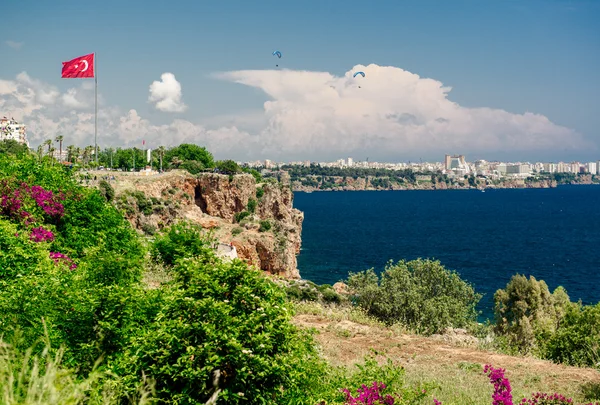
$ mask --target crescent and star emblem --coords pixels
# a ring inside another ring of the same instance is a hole
[[[80,62],[85,63],[85,68],[81,70],[80,71],[80,72],[84,72],[88,69],[89,65],[87,61],[88,60],[82,59],[84,60],[80,60]],[[79,66],[79,64],[76,64],[75,66],[76,70]]]

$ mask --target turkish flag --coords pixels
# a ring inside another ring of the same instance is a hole
[[[63,63],[62,74],[62,78],[94,78],[94,53],[85,55]]]

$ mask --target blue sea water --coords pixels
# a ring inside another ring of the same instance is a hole
[[[484,294],[479,307],[482,312],[481,319],[493,318],[493,293],[500,288],[505,288],[512,275],[518,273],[544,280],[552,291],[559,285],[565,287],[572,301],[582,300],[583,304],[597,304],[600,300],[600,186],[576,185],[547,189],[506,189],[488,190],[484,193],[475,190],[403,191],[363,191],[294,193],[294,206],[305,213],[302,234],[302,247],[298,260],[298,268],[302,277],[320,284],[331,284],[347,278],[349,272],[357,272],[373,267],[380,272],[389,260],[428,258],[436,259],[474,285],[477,292]]]

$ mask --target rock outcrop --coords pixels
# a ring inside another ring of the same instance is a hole
[[[257,184],[253,176],[246,174],[232,176],[210,173],[193,176],[182,171],[173,171],[164,174],[144,177],[129,174],[118,176],[114,184],[117,204],[121,206],[132,225],[141,231],[150,233],[169,225],[180,219],[186,219],[212,231],[219,242],[234,245],[239,258],[271,274],[294,279],[299,278],[296,256],[300,251],[303,213],[293,207],[293,194],[289,185],[272,182]],[[250,200],[256,200],[255,213],[248,212],[252,209]]]

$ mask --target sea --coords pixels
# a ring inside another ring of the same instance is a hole
[[[354,191],[294,193],[294,207],[304,212],[301,250],[297,260],[301,276],[318,284],[330,284],[347,279],[349,273],[374,268],[379,274],[389,261],[410,260],[423,257],[438,260],[447,268],[454,270],[483,296],[478,308],[481,312],[479,320],[493,319],[493,295],[497,290],[505,287],[513,275],[519,274],[545,281],[552,292],[557,286],[564,286],[572,302],[580,300],[586,305],[600,302],[600,185],[566,185],[548,189],[489,189],[484,192],[477,190]]]

